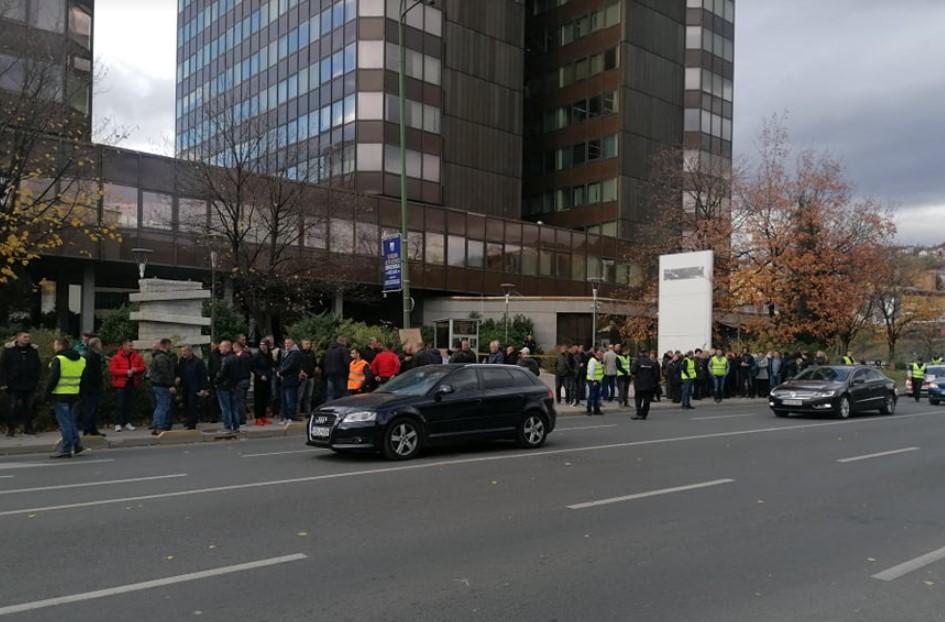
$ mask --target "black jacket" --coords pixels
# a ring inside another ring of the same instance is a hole
[[[331,345],[325,353],[323,370],[326,377],[343,377],[347,378],[349,371],[350,355],[346,347],[336,343]]]
[[[83,396],[90,395],[102,395],[104,391],[104,377],[103,373],[104,359],[103,355],[93,350],[87,350],[84,356],[86,360],[86,367],[81,381],[80,392]]]
[[[505,353],[500,350],[494,353],[490,353],[486,361],[487,364],[505,364],[506,360]]]
[[[256,352],[253,358],[253,373],[255,377],[255,381],[260,382],[260,377],[265,377],[267,382],[272,380],[274,365],[273,358],[271,352],[264,352],[260,350]]]
[[[6,343],[0,361],[0,385],[6,385],[9,391],[30,392],[35,391],[39,381],[41,364],[38,352],[38,347],[32,344],[24,348],[17,346],[15,342]]]
[[[236,378],[237,382],[248,382],[252,374],[254,366],[254,355],[248,351],[244,351],[241,355],[235,357],[236,361]]]
[[[427,348],[414,356],[414,367],[419,367],[429,365],[437,365],[442,364],[442,355],[436,348]]]
[[[316,360],[315,353],[311,350],[308,351],[300,349],[299,351],[300,355],[300,370],[305,373],[308,378],[314,378],[316,367]]]
[[[176,359],[170,354],[161,350],[155,350],[149,370],[149,378],[152,385],[158,387],[173,387],[176,376]]]
[[[83,371],[82,377],[80,380],[80,394],[74,395],[53,395],[52,392],[58,384],[60,379],[60,362],[58,356],[63,356],[72,361],[77,361],[82,357],[73,349],[68,349],[61,352],[54,356],[50,365],[50,370],[46,385],[45,394],[52,399],[59,401],[72,403],[77,401],[81,394],[81,387],[88,369],[88,363]]]
[[[470,350],[465,351],[461,350],[458,350],[451,356],[450,361],[451,364],[463,364],[476,363],[477,359],[476,354]]]
[[[634,389],[637,391],[655,391],[659,384],[660,372],[659,364],[647,356],[640,356],[635,359],[631,366],[631,374],[633,375]]]
[[[574,374],[574,360],[572,355],[567,352],[558,354],[556,359],[555,374],[562,377],[570,376]]]
[[[220,364],[218,370],[214,377],[214,386],[220,390],[232,390],[236,384],[236,368],[237,362],[234,354],[231,352],[221,356]]]
[[[297,347],[284,353],[279,372],[282,386],[289,388],[296,387],[300,385],[299,373],[301,369],[302,359],[302,353]]]
[[[521,367],[526,368],[530,371],[535,375],[540,377],[540,367],[537,361],[530,357],[525,358],[520,358],[517,365]]]
[[[209,389],[209,379],[207,367],[203,360],[195,356],[178,359],[178,376],[181,381],[181,386],[184,391],[189,393],[202,391]]]

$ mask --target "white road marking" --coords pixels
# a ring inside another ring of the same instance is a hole
[[[247,458],[271,456],[305,453],[312,453],[320,450],[320,448],[313,447],[309,449],[285,451],[261,453],[247,454],[242,454],[240,458]]]
[[[20,463],[16,462],[4,463],[0,463],[0,470],[6,470],[32,468],[55,467],[73,465],[82,465],[106,463],[114,462],[114,459],[106,459],[88,460],[79,457],[71,459],[62,459],[58,461],[51,461],[47,463]]]
[[[701,421],[708,420],[725,419],[736,418],[753,417],[757,417],[760,413],[749,413],[747,414],[721,415],[719,416],[694,417],[688,420],[693,421]]]
[[[740,436],[763,433],[801,430],[842,425],[850,426],[869,423],[879,423],[941,414],[940,410],[912,414],[821,423],[780,426],[747,430],[714,433],[570,448],[505,454],[429,462],[424,463],[276,480],[245,483],[130,497],[97,500],[68,504],[4,511],[0,512],[0,517],[42,512],[63,510],[156,499],[180,497],[255,488],[355,477],[496,461],[614,449]]]
[[[681,486],[662,489],[618,497],[603,499],[566,506],[570,509],[575,510],[583,509],[616,503],[681,492],[711,487],[735,482],[733,479],[720,479],[711,481]]]
[[[941,560],[945,558],[945,547],[941,548],[873,575],[872,578],[884,581],[892,581],[921,568]]]
[[[308,557],[303,554],[293,554],[251,562],[169,577],[94,591],[52,598],[15,605],[0,607],[0,616],[14,614],[67,604],[108,597],[213,577],[247,571],[302,560]]]
[[[136,482],[157,480],[175,478],[188,477],[185,472],[180,474],[175,474],[113,480],[62,485],[4,490],[0,490],[0,495],[44,491],[98,486]]]
[[[921,448],[918,447],[909,447],[905,448],[864,455],[845,458],[836,460],[839,463],[847,463],[876,458],[917,451]]]
[[[15,477],[16,476],[10,475],[0,475],[0,479],[11,479]]]
[[[585,426],[575,427],[571,427],[555,428],[554,433],[559,432],[581,430],[588,430],[610,428],[617,427],[617,424],[610,424],[606,425]]]

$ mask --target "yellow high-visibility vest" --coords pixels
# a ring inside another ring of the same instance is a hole
[[[688,358],[683,361],[681,376],[682,380],[692,380],[696,379],[697,375],[696,370],[696,366],[694,360]]]
[[[79,395],[81,378],[86,365],[86,361],[82,356],[74,361],[62,355],[57,355],[55,358],[59,360],[60,370],[60,377],[58,382],[52,393],[56,395]]]

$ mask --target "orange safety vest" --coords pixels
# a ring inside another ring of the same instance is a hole
[[[349,365],[348,387],[348,391],[358,391],[362,389],[366,380],[366,371],[368,367],[368,363],[362,359],[357,360],[352,360]]]

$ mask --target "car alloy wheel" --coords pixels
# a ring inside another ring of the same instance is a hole
[[[894,414],[896,407],[896,401],[895,397],[891,394],[887,394],[885,398],[883,407],[880,410],[881,414],[889,415]]]
[[[400,419],[393,422],[389,429],[384,449],[385,456],[392,459],[403,460],[414,457],[419,452],[421,436],[419,427],[415,422],[405,419]]]
[[[840,418],[845,419],[849,418],[851,413],[851,406],[849,398],[847,396],[843,396],[840,401],[839,414]]]
[[[535,413],[527,413],[519,428],[518,439],[521,446],[527,448],[533,448],[541,446],[545,441],[547,437],[547,426],[542,416]]]

